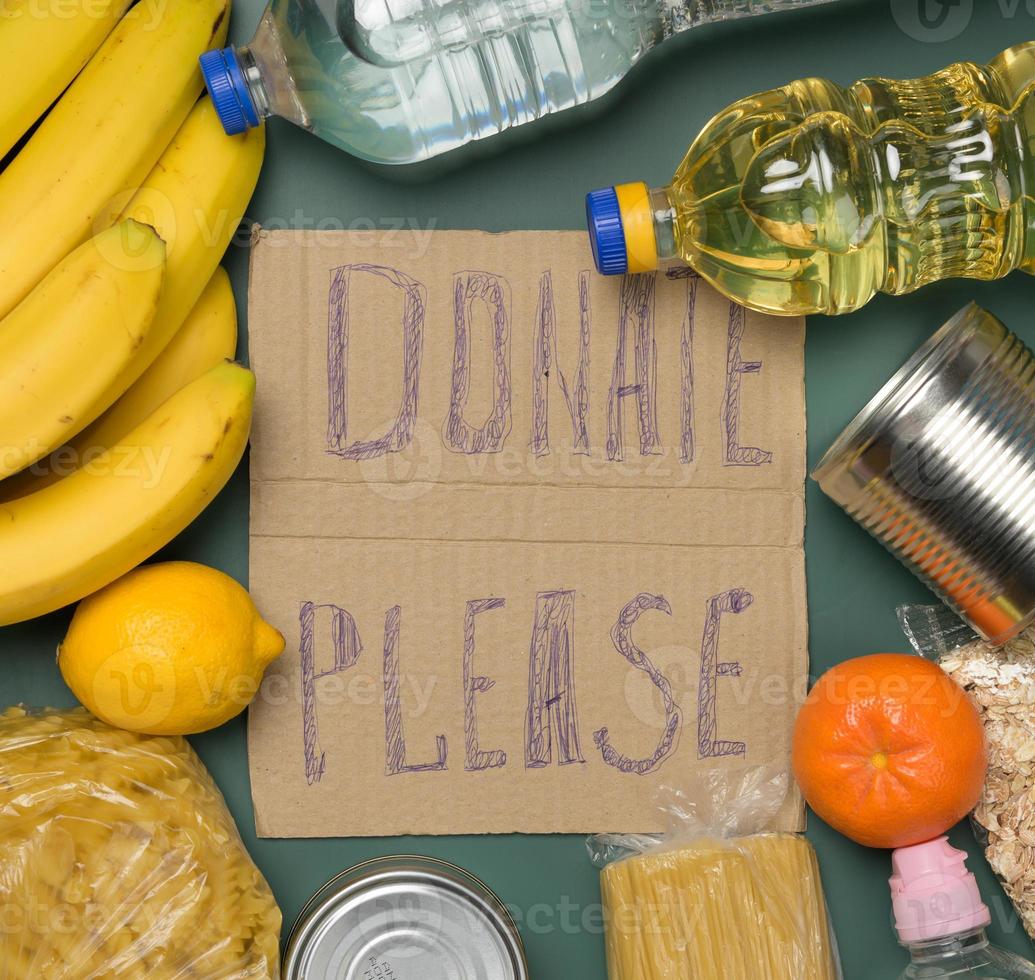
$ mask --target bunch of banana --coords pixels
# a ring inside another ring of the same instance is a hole
[[[0,175],[0,317],[9,312],[68,252],[115,219],[134,189],[147,177],[200,95],[203,83],[197,63],[199,55],[225,38],[228,14],[227,0],[142,0],[125,15],[21,151]]]
[[[41,615],[100,588],[158,550],[200,513],[227,480],[243,454],[250,425],[254,380],[248,370],[230,362],[236,346],[236,312],[228,278],[219,264],[255,187],[264,154],[263,128],[227,138],[208,97],[202,99],[198,55],[225,37],[228,0],[140,0],[126,14],[127,0],[31,0],[40,11],[55,3],[55,13],[0,32],[0,56],[21,37],[28,46],[8,61],[24,67],[24,82],[0,92],[0,156],[75,77],[0,177],[0,568],[0,626]],[[0,13],[9,16],[29,0],[0,0]]]
[[[183,387],[212,368],[234,357],[237,345],[237,324],[235,303],[228,276],[222,267],[217,267],[205,290],[170,343],[140,377],[105,413],[50,455],[0,483],[0,502],[14,500],[40,490],[84,466],[91,467],[99,455],[108,450]]]

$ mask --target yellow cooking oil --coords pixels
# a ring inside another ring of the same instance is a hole
[[[683,260],[729,297],[751,308],[775,314],[845,313],[863,306],[876,292],[902,294],[947,277],[995,279],[1018,267],[1030,272],[1035,261],[1035,41],[1008,49],[986,66],[963,62],[916,80],[865,79],[846,88],[821,79],[805,79],[736,102],[712,120],[694,142],[668,186],[651,190],[641,182],[593,191],[587,201],[591,237],[599,271],[612,274],[650,271],[668,260]]]

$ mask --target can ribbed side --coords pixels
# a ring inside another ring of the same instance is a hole
[[[1035,358],[1017,337],[1000,327],[1002,339],[979,358],[978,339],[967,349],[959,344],[959,335],[950,333],[941,342],[958,348],[917,383],[916,378],[901,377],[900,390],[911,384],[916,391],[891,411],[874,410],[874,418],[856,420],[857,445],[841,448],[841,459],[824,470],[859,476],[859,486],[843,500],[831,488],[837,481],[819,478],[825,489],[862,525],[991,641],[1003,642],[1035,617]],[[987,331],[979,340],[988,343]]]

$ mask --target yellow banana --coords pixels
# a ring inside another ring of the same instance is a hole
[[[51,452],[97,418],[111,403],[111,385],[139,355],[158,306],[165,265],[165,245],[152,228],[129,219],[91,239],[62,261],[0,324],[0,478],[11,475]]]
[[[218,266],[239,225],[258,178],[265,147],[265,127],[259,127],[239,136],[227,137],[209,98],[200,99],[148,178],[122,214],[154,226],[169,247],[165,286],[152,328],[130,377],[118,379],[123,391],[136,380],[143,368],[154,361],[174,336]],[[115,385],[110,395],[110,405],[120,394]]]
[[[0,62],[17,82],[0,88],[0,159],[4,156],[18,140],[57,98],[88,61],[128,8],[130,0],[36,0],[0,0]]]
[[[103,409],[115,404],[167,347],[212,277],[236,230],[258,179],[265,147],[263,126],[240,136],[227,137],[209,99],[199,101],[148,178],[126,207],[124,218],[135,218],[155,227],[168,246],[163,290],[147,335],[134,357],[97,398]],[[34,491],[33,478],[51,482],[48,471],[58,478],[77,468],[99,441],[94,433],[82,455],[63,447],[55,455],[50,466],[37,466],[28,474],[0,484],[0,500],[9,500]]]
[[[145,419],[173,394],[212,368],[234,357],[237,344],[237,324],[235,302],[228,276],[222,266],[218,268],[172,341],[132,387],[99,419],[75,440],[93,448],[108,449]]]
[[[130,434],[88,466],[34,494],[0,506],[0,552],[4,574],[0,578],[0,627],[43,615],[98,590],[139,564],[178,534],[210,503],[232,474],[246,447],[254,397],[254,375],[242,366],[226,361],[179,391]]]
[[[191,109],[203,86],[197,56],[224,39],[228,16],[227,0],[143,0],[127,13],[28,142],[0,176],[0,317],[10,311],[62,258],[96,232],[112,224],[128,198],[149,173]]]
[[[233,358],[237,342],[237,327],[235,303],[228,276],[222,266],[218,268],[173,340],[154,362],[114,405],[60,449],[14,476],[0,482],[0,501],[15,499],[40,490],[76,470],[110,448],[145,419],[165,401],[187,384],[222,362]]]

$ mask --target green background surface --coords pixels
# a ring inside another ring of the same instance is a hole
[[[923,75],[958,59],[987,60],[1006,47],[1035,36],[1035,15],[1019,0],[956,0],[941,31],[920,30],[916,0],[844,0],[821,10],[702,30],[668,42],[639,68],[601,110],[571,113],[493,151],[460,152],[443,167],[406,174],[377,171],[278,121],[270,125],[267,164],[247,219],[281,227],[391,228],[401,220],[423,228],[546,229],[583,227],[583,194],[589,188],[630,178],[664,184],[698,129],[731,99],[802,76],[819,74],[845,84],[870,73],[901,77]],[[269,878],[289,926],[304,900],[333,872],[373,855],[410,850],[446,857],[482,876],[519,912],[533,978],[577,980],[605,977],[596,870],[589,863],[581,838],[508,836],[371,840],[257,841],[254,835],[243,717],[216,732],[192,740],[228,798],[252,854]],[[924,338],[968,300],[978,300],[1035,346],[1035,282],[1017,273],[999,284],[952,282],[903,299],[877,298],[862,312],[836,319],[815,317],[809,321],[806,354],[810,464],[814,463],[851,416]],[[807,543],[813,676],[846,657],[906,647],[893,613],[898,603],[930,600],[929,594],[809,483]],[[818,850],[847,980],[895,978],[905,961],[889,927],[888,854],[856,847],[811,816],[808,834]],[[0,703],[72,704],[54,663],[54,650],[70,618],[67,610],[26,625],[0,630]],[[245,469],[195,525],[161,554],[207,562],[247,581],[247,481]],[[993,939],[1028,956],[1035,954],[966,827],[959,827],[951,838],[973,854],[970,864],[994,913]],[[260,0],[238,0],[232,34],[238,43],[248,40],[261,14]],[[227,258],[244,312],[247,250],[238,245]]]

